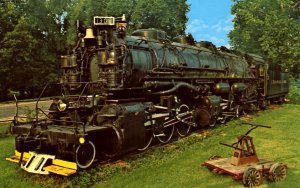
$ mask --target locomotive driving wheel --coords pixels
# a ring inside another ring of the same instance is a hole
[[[145,137],[145,143],[144,141],[143,145],[139,146],[141,147],[136,150],[140,151],[143,151],[147,149],[151,144],[153,139],[153,134],[152,129],[150,130],[146,130]]]
[[[78,167],[84,169],[90,167],[94,160],[96,155],[96,150],[95,146],[92,141],[89,141],[89,142],[77,146],[75,154],[75,160]]]
[[[225,124],[228,119],[229,118],[225,115],[221,115],[218,120],[220,120],[218,121],[222,124]]]
[[[217,118],[215,117],[211,117],[210,121],[209,122],[209,126],[211,127],[215,127],[215,126],[217,122]]]
[[[155,138],[156,136],[159,141],[159,142],[164,143],[168,143],[171,139],[174,133],[174,125],[169,125],[164,122],[167,122],[163,119],[159,119],[161,120],[157,120],[156,130],[154,132]]]
[[[186,114],[179,118],[183,121],[176,125],[176,132],[178,136],[182,137],[187,136],[190,131],[191,126],[193,117],[189,114]],[[179,112],[178,113],[180,117],[180,114],[184,114],[184,113],[189,111],[189,107],[187,105],[183,104],[178,109]]]
[[[212,120],[212,118],[210,112],[204,107],[198,107],[196,110],[196,115],[195,120],[197,124],[198,125],[202,127],[203,128],[210,124],[210,123],[214,123],[210,121]]]
[[[249,187],[257,186],[261,184],[262,184],[262,176],[260,172],[254,168],[252,167],[250,167],[246,169],[243,175],[243,182],[244,186]]]

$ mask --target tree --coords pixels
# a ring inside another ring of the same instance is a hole
[[[26,91],[27,83],[30,83],[33,79],[33,75],[36,75],[38,67],[30,60],[33,58],[31,52],[36,48],[37,42],[32,36],[29,31],[28,28],[29,25],[24,17],[21,17],[13,31],[7,33],[4,38],[2,42],[2,46],[3,48],[0,53],[1,57],[1,62],[2,66],[1,73],[2,78],[1,79],[2,83],[1,84],[4,90],[12,89],[14,90],[21,91],[22,93]]]
[[[154,28],[161,29],[165,31],[172,37],[180,35],[185,34],[186,24],[188,19],[186,14],[189,10],[189,6],[185,0],[107,0],[109,1],[99,0],[95,1],[89,0],[76,0],[73,6],[70,10],[68,15],[69,19],[69,23],[70,27],[68,31],[68,44],[74,44],[75,38],[76,38],[75,31],[75,21],[79,19],[87,26],[92,24],[93,16],[110,16],[119,17],[125,14],[127,20],[129,24],[129,33],[137,29],[146,28]]]
[[[107,1],[103,0],[75,0],[71,6],[68,12],[67,17],[68,22],[67,37],[67,43],[69,47],[73,46],[76,42],[77,35],[76,30],[76,20],[78,20],[82,21],[85,26],[91,26],[93,22],[93,17],[96,16],[106,16],[107,14],[106,8],[107,6]]]
[[[15,1],[7,0],[1,0],[0,3],[0,26],[1,24],[0,31],[0,41],[2,41],[6,33],[13,30],[15,26],[18,22],[18,20],[20,17],[24,12],[23,8],[24,4],[25,3],[21,0],[13,0]]]
[[[161,29],[167,32],[167,34],[173,37],[180,35],[185,34],[186,24],[188,19],[186,14],[189,10],[189,5],[187,5],[186,0],[147,0],[149,1],[142,0],[138,0],[134,11],[132,17],[133,29],[148,28],[156,28]]]
[[[7,54],[9,50],[7,50],[5,46],[9,41],[9,37],[6,37],[6,35],[13,31],[16,24],[17,25],[19,19],[23,13],[23,6],[22,0],[17,1],[3,0],[4,1],[0,1],[0,47],[1,45],[0,52],[0,67],[1,65],[0,74],[0,100],[6,98],[8,94],[9,85],[7,81],[9,77],[9,59],[7,59]]]
[[[234,20],[234,29],[229,34],[231,45],[236,49],[250,53],[258,54],[275,63],[280,64],[289,69],[296,74],[296,67],[300,65],[300,31],[300,0],[276,0],[272,1],[266,0],[234,0],[234,4],[232,8],[232,12],[235,16]]]
[[[125,14],[127,22],[129,23],[128,32],[129,33],[130,33],[134,30],[134,26],[132,22],[132,16],[135,11],[135,8],[138,0],[110,0],[107,5],[107,15],[110,16],[119,17]]]
[[[11,90],[20,91],[21,94],[25,93],[29,93],[37,95],[46,83],[53,82],[58,80],[59,65],[57,56],[62,53],[65,29],[62,27],[63,23],[60,16],[64,14],[64,9],[56,9],[52,7],[58,7],[58,0],[51,0],[39,2],[34,0],[17,0],[11,1],[5,0],[0,2],[0,18],[1,26],[3,25],[0,30],[0,42],[1,46],[0,55],[1,68],[0,73],[0,99],[4,99],[7,98],[8,91]]]

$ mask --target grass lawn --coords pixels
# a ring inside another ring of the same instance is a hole
[[[200,164],[212,155],[220,155],[224,157],[229,157],[232,153],[232,149],[219,144],[220,141],[230,144],[236,141],[236,136],[244,133],[248,130],[250,126],[244,125],[240,125],[240,120],[235,120],[211,130],[207,130],[201,134],[196,133],[186,138],[180,139],[164,146],[154,147],[142,153],[123,157],[119,160],[105,165],[98,165],[86,171],[81,171],[74,176],[70,177],[62,177],[54,175],[46,176],[28,174],[23,171],[16,165],[5,161],[5,157],[13,153],[14,147],[14,137],[2,133],[7,129],[6,125],[0,126],[0,167],[1,165],[0,178],[1,186],[6,187],[88,187],[92,186],[97,187],[243,187],[241,181],[233,181],[230,176],[219,175],[208,171],[205,167],[201,167]],[[300,181],[300,106],[296,105],[286,104],[285,105],[272,107],[272,109],[260,112],[256,116],[251,122],[260,124],[273,126],[271,129],[259,128],[249,134],[254,137],[256,149],[259,157],[280,162],[285,162],[288,166],[288,172],[286,180],[276,183],[269,182],[266,178],[260,187],[299,187]]]

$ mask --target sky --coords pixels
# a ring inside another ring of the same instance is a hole
[[[190,6],[190,10],[187,15],[189,19],[187,24],[187,28],[186,32],[191,33],[196,41],[209,41],[218,46],[224,46],[229,47],[229,40],[227,36],[229,32],[233,29],[233,25],[232,21],[233,17],[230,12],[233,4],[232,0],[186,0]]]

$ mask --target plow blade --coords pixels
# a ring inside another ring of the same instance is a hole
[[[32,152],[26,153],[28,152],[24,152],[23,155],[21,163],[21,168],[27,171],[27,172],[39,174],[45,174],[54,173],[59,175],[68,176],[69,176],[76,173],[77,169],[77,167],[76,163],[72,162],[65,161],[63,160],[57,159],[56,160],[54,155],[39,154]],[[21,154],[20,152],[16,151],[15,150],[15,155],[7,158],[5,159],[12,162],[18,163],[20,162]]]

